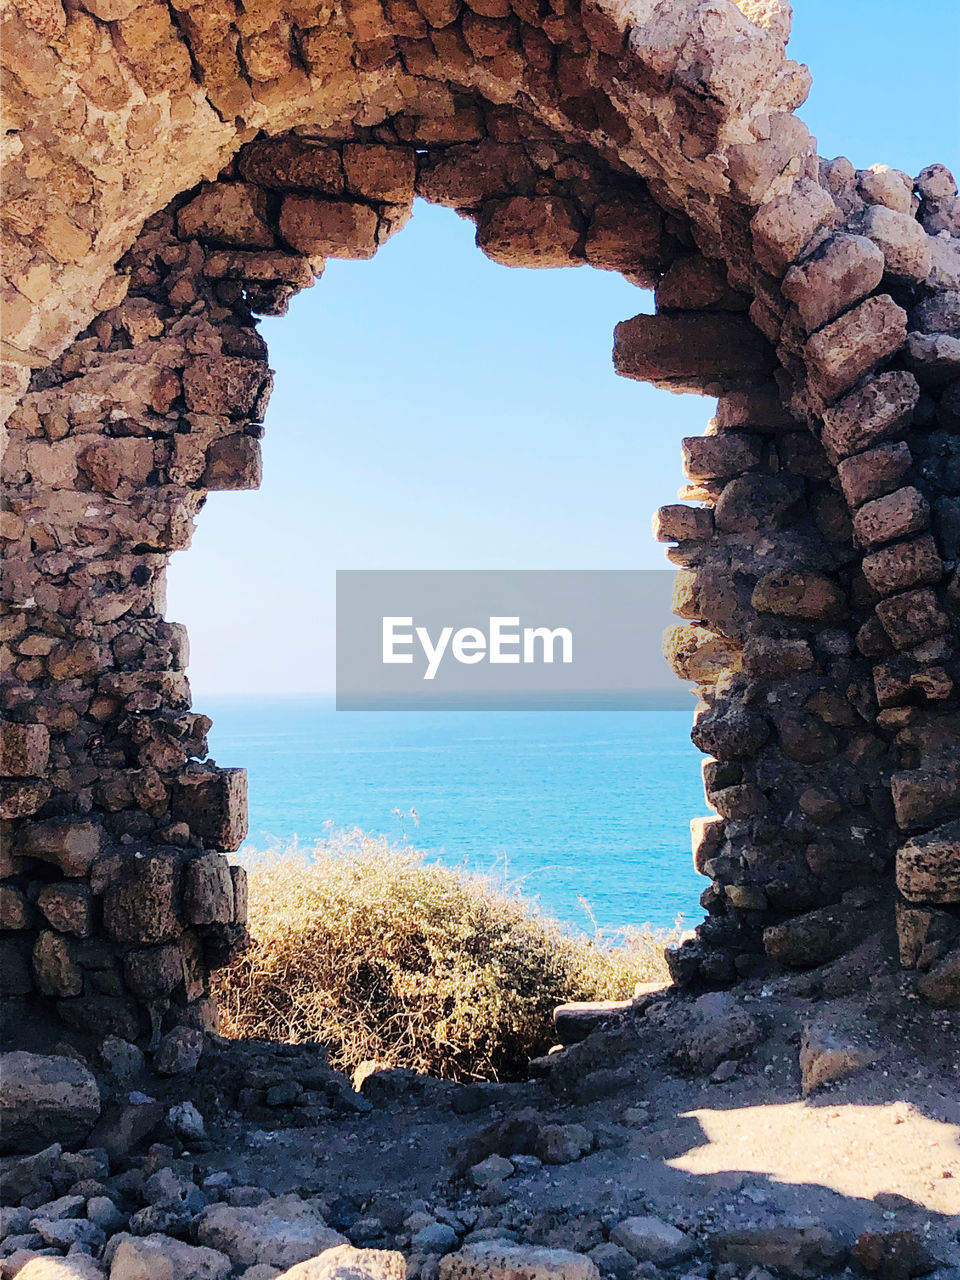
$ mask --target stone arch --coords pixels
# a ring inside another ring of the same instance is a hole
[[[6,552],[3,951],[13,1009],[39,991],[74,1029],[144,1038],[178,1022],[207,1023],[206,974],[244,939],[245,881],[223,858],[245,835],[245,776],[205,761],[208,719],[190,710],[184,631],[163,619],[163,571],[210,489],[256,486],[269,371],[254,315],[279,313],[330,256],[367,257],[405,222],[415,193],[475,220],[480,248],[507,265],[595,264],[655,289],[658,314],[623,321],[613,353],[619,374],[720,397],[706,435],[685,442],[686,502],[661,508],[656,529],[679,568],[669,660],[702,691],[694,729],[713,817],[693,822],[695,863],[710,879],[699,936],[670,956],[681,984],[717,987],[773,966],[805,967],[841,953],[896,908],[902,958],[933,999],[956,999],[960,918],[960,775],[956,761],[960,524],[958,424],[960,217],[953,178],[938,165],[918,177],[819,160],[807,129],[792,114],[809,86],[806,70],[786,58],[789,10],[777,0],[638,0],[631,8],[587,0],[353,0],[341,7],[87,0],[82,8],[38,1],[8,12],[2,38],[14,120],[7,128],[5,387],[10,404],[2,533]]]

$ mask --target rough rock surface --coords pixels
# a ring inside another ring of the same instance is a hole
[[[16,1051],[0,1055],[0,1152],[38,1151],[54,1142],[74,1142],[87,1137],[100,1115],[101,1099],[96,1079],[86,1065],[71,1058]]]

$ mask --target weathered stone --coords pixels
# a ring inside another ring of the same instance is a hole
[[[800,496],[799,486],[779,477],[759,474],[736,477],[724,487],[714,509],[714,520],[717,530],[723,533],[747,534],[773,531],[784,524],[790,511],[796,504]]]
[[[759,578],[750,601],[758,611],[788,618],[826,622],[836,621],[842,618],[847,610],[843,593],[837,585],[823,575],[810,572],[782,572],[776,571]]]
[[[0,777],[29,777],[41,775],[46,771],[49,754],[49,731],[45,725],[33,723],[22,724],[6,721],[0,727]]]
[[[922,584],[931,584],[939,581],[943,571],[943,565],[932,537],[926,536],[890,546],[865,556],[862,563],[864,576],[874,590],[883,596]]]
[[[51,926],[62,933],[68,933],[78,937],[87,937],[93,932],[93,903],[91,891],[87,885],[70,883],[46,886],[38,895],[36,904]]]
[[[752,756],[763,746],[770,734],[770,726],[766,719],[757,713],[738,706],[719,701],[698,718],[691,733],[691,737],[700,750],[721,760],[734,760]]]
[[[806,1097],[831,1082],[847,1078],[876,1061],[879,1053],[867,1042],[865,1029],[828,1014],[805,1023],[802,1032],[799,1057],[801,1073],[801,1094]]]
[[[372,144],[349,144],[343,148],[343,163],[348,191],[368,199],[398,204],[409,203],[413,199],[416,168],[415,157],[412,149]]]
[[[316,1257],[297,1264],[277,1276],[275,1280],[406,1280],[406,1261],[402,1253],[380,1249],[359,1248],[345,1244],[328,1248]]]
[[[38,935],[34,945],[32,959],[34,976],[37,987],[44,995],[63,997],[78,996],[83,990],[83,974],[76,960],[70,943],[63,935],[45,929]]]
[[[437,1280],[598,1280],[599,1273],[593,1261],[585,1255],[562,1249],[555,1249],[500,1240],[489,1240],[471,1244],[440,1259]]]
[[[244,769],[222,769],[199,767],[180,774],[171,797],[171,809],[175,820],[186,823],[192,833],[200,837],[206,846],[225,851],[235,851],[247,836],[247,775]]]
[[[953,903],[960,902],[960,821],[955,821],[913,838],[898,850],[896,865],[897,887],[905,898],[914,902]]]
[[[266,219],[266,199],[256,188],[245,183],[220,183],[205,186],[197,196],[180,210],[177,216],[179,233],[184,237],[194,236],[213,243],[239,247],[268,248],[273,246],[274,238]]]
[[[825,402],[832,402],[877,364],[894,353],[906,341],[906,312],[887,295],[872,296],[815,333],[808,341],[804,349],[804,355],[819,394]]]
[[[804,248],[818,232],[828,229],[838,221],[840,212],[830,194],[811,181],[805,179],[798,182],[789,194],[777,197],[760,208],[751,223],[754,250],[759,263],[775,275],[782,275],[786,267],[799,256]]]
[[[949,630],[949,619],[941,607],[933,590],[929,587],[921,587],[881,600],[876,607],[877,616],[895,648],[900,649],[910,648],[932,638],[943,634]]]
[[[184,396],[188,407],[192,412],[220,416],[241,416],[249,414],[254,408],[267,375],[266,367],[258,360],[237,356],[218,355],[214,356],[198,356],[189,362],[183,374]]]
[[[363,259],[372,257],[377,247],[378,215],[371,206],[357,202],[325,199],[318,196],[291,195],[284,197],[279,225],[282,237],[292,249],[316,257],[356,258]]]
[[[936,1269],[937,1263],[915,1231],[907,1229],[887,1232],[863,1232],[857,1239],[851,1251],[851,1257],[867,1275],[876,1276],[880,1280],[909,1280],[913,1277],[923,1276]]]
[[[674,1027],[671,1054],[683,1069],[699,1075],[709,1075],[721,1061],[741,1058],[762,1039],[762,1029],[758,1021],[747,1012],[737,998],[726,992],[709,992],[696,1000],[690,1007],[679,1014],[679,1025]],[[627,1249],[631,1246],[624,1241],[619,1240]]]
[[[899,370],[878,375],[824,411],[823,445],[833,459],[845,458],[878,441],[896,434],[910,422],[919,397],[919,385],[912,374]]]
[[[684,1261],[696,1252],[696,1243],[688,1236],[670,1224],[651,1216],[634,1216],[621,1221],[611,1231],[611,1241],[628,1251],[639,1262],[651,1262],[659,1266],[669,1267]]]
[[[156,1100],[144,1097],[143,1100],[115,1103],[106,1109],[102,1117],[89,1136],[89,1142],[106,1151],[111,1160],[118,1160],[128,1155],[157,1128],[164,1116],[164,1106]]]
[[[663,641],[663,655],[674,671],[683,679],[693,680],[705,684],[716,681],[722,673],[739,668],[739,647],[737,643],[704,627],[694,626],[677,626],[666,629]]]
[[[561,199],[535,199],[515,195],[507,199],[487,202],[482,207],[477,227],[477,245],[493,260],[508,266],[547,267],[568,266],[579,255],[575,252],[582,239],[582,226],[575,207],[569,202]]]
[[[906,486],[865,504],[855,513],[853,525],[855,534],[860,545],[866,547],[875,546],[917,533],[928,527],[930,518],[929,504],[923,494],[913,486]]]
[[[653,533],[656,540],[661,542],[708,541],[713,534],[713,514],[709,509],[692,507],[687,505],[675,504],[659,508],[653,518]]]
[[[745,310],[748,300],[745,295],[732,289],[727,281],[726,271],[722,263],[694,254],[678,258],[670,267],[657,284],[655,294],[657,311],[680,310],[703,310],[736,311]],[[588,242],[588,260],[590,255]]]
[[[918,987],[921,994],[931,1003],[941,1007],[960,1008],[960,947],[950,953],[932,967],[920,980]]]
[[[192,1245],[163,1234],[151,1234],[138,1237],[126,1236],[114,1253],[110,1273],[110,1280],[224,1280],[231,1274],[232,1264],[230,1258],[223,1253],[209,1247]]]
[[[861,940],[869,929],[870,920],[860,908],[838,905],[820,908],[765,929],[763,935],[764,949],[771,958],[788,967],[802,969],[813,968],[834,959]]]
[[[223,1204],[211,1205],[201,1216],[197,1230],[198,1242],[228,1255],[235,1265],[251,1266],[262,1264],[285,1268],[312,1258],[324,1250],[348,1243],[342,1235],[328,1227],[314,1207],[291,1194],[269,1199],[253,1207],[237,1208]]]
[[[162,1038],[154,1060],[154,1067],[160,1075],[182,1075],[191,1073],[196,1069],[203,1051],[204,1039],[202,1031],[192,1027],[181,1026],[168,1033]]]
[[[283,190],[300,190],[335,195],[341,193],[344,187],[344,176],[339,150],[304,137],[289,136],[259,140],[245,146],[239,153],[238,166],[240,172],[248,181],[267,188]]]
[[[847,1254],[847,1246],[824,1227],[817,1225],[793,1226],[784,1223],[766,1227],[748,1228],[724,1232],[711,1236],[710,1250],[718,1260],[749,1266],[773,1267],[786,1275],[804,1280],[818,1280],[843,1262]]]
[[[56,820],[27,824],[21,830],[17,844],[17,851],[20,856],[38,859],[55,864],[66,877],[81,877],[87,874],[100,852],[101,828],[90,821]]]
[[[180,949],[174,943],[161,946],[129,951],[123,957],[124,978],[127,986],[134,995],[141,999],[154,1000],[170,995],[183,981],[183,964]]]
[[[877,244],[883,254],[885,270],[890,275],[917,281],[925,280],[930,271],[931,257],[929,238],[923,227],[907,212],[900,212],[881,205],[875,205],[866,210],[862,220],[863,234]]]
[[[758,467],[762,460],[762,447],[758,437],[744,433],[730,432],[719,435],[689,437],[682,440],[682,450],[684,473],[692,480],[720,479],[734,476]]]
[[[704,312],[654,315],[640,314],[615,326],[614,365],[618,374],[679,390],[701,390],[707,387],[752,377],[771,371],[776,362],[772,350],[760,331],[744,316]]]
[[[177,936],[182,928],[177,912],[179,877],[179,855],[158,853],[140,860],[128,862],[124,868],[122,880],[108,889],[103,898],[104,925],[110,937],[121,943],[155,944],[165,942]]]
[[[809,258],[800,265],[791,267],[784,278],[782,288],[784,295],[796,304],[806,331],[814,331],[869,294],[880,284],[884,269],[884,253],[873,241],[864,236],[837,234],[829,239]]]
[[[851,507],[860,507],[863,503],[895,490],[912,463],[911,451],[905,442],[898,441],[882,444],[840,462],[837,471],[846,500]]]
[[[22,1051],[0,1054],[0,1149],[3,1153],[40,1151],[52,1142],[76,1143],[84,1139],[100,1116],[100,1094],[94,1077],[87,1067],[73,1058],[39,1055]]]

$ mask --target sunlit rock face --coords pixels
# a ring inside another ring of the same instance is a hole
[[[809,88],[808,72],[785,55],[790,12],[780,1],[535,5],[525,0],[359,0],[341,7],[93,2],[76,9],[41,1],[5,13],[2,34],[10,118],[4,138],[6,484],[0,531],[5,551],[2,950],[6,1012],[13,1021],[40,999],[72,1028],[147,1042],[178,1025],[212,1026],[207,974],[244,943],[245,879],[224,857],[246,834],[245,775],[205,762],[208,718],[191,710],[184,629],[163,619],[166,559],[186,545],[208,490],[256,487],[270,372],[255,316],[280,314],[330,257],[367,258],[404,225],[416,194],[474,220],[480,249],[507,266],[599,266],[656,291],[657,313],[623,320],[614,340],[617,373],[720,398],[705,435],[684,442],[687,488],[655,520],[679,570],[667,658],[702,693],[694,727],[712,818],[694,820],[696,866],[709,880],[698,936],[670,956],[679,983],[714,987],[777,966],[814,967],[896,916],[903,958],[943,1004],[955,999],[960,908],[960,775],[956,761],[960,530],[960,208],[952,175],[937,165],[917,176],[818,159],[806,127],[791,114]]]

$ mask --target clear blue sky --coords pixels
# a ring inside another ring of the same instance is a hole
[[[713,403],[694,396],[676,396],[615,377],[609,360],[615,323],[652,306],[652,298],[615,275],[590,269],[511,270],[489,262],[473,245],[473,227],[451,211],[418,203],[411,223],[369,262],[330,262],[320,283],[293,300],[287,317],[262,322],[276,378],[264,443],[264,483],[257,492],[211,494],[190,550],[173,557],[167,615],[190,628],[194,693],[329,691],[333,683],[334,575],[336,568],[648,568],[664,566],[663,552],[650,536],[650,516],[682,483],[678,445],[683,436],[701,432]],[[796,0],[791,53],[813,69],[814,89],[800,114],[817,137],[822,156],[847,155],[858,168],[881,162],[910,172],[938,160],[960,171],[957,92],[960,67],[960,7],[955,0]]]

